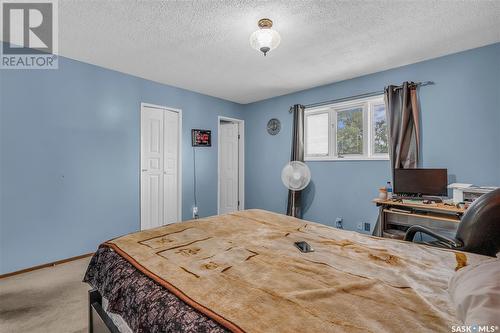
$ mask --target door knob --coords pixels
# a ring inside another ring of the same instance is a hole
[[[140,171],[144,172],[149,171],[147,169],[143,169]]]

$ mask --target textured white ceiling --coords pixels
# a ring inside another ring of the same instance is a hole
[[[479,0],[459,1],[433,0],[400,1],[380,0],[348,1],[180,1],[83,1],[59,0],[60,55],[138,76],[144,78],[241,103],[247,103],[411,63],[500,41],[500,1]],[[271,17],[282,38],[281,45],[265,57],[249,46],[249,36],[257,27],[257,20],[263,17]]]

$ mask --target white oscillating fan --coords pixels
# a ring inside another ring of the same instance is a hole
[[[284,185],[289,189],[294,191],[298,191],[302,190],[307,187],[311,179],[311,174],[310,170],[306,164],[302,162],[298,161],[292,161],[287,163],[283,169],[281,174],[281,178]]]

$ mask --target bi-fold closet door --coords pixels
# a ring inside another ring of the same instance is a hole
[[[180,123],[180,112],[164,108],[142,105],[141,110],[141,215],[141,230],[148,229],[179,221],[180,217],[179,204],[180,197],[179,166],[180,147],[179,143]]]

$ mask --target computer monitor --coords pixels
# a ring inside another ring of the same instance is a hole
[[[402,196],[447,196],[447,169],[394,169],[394,194]]]

